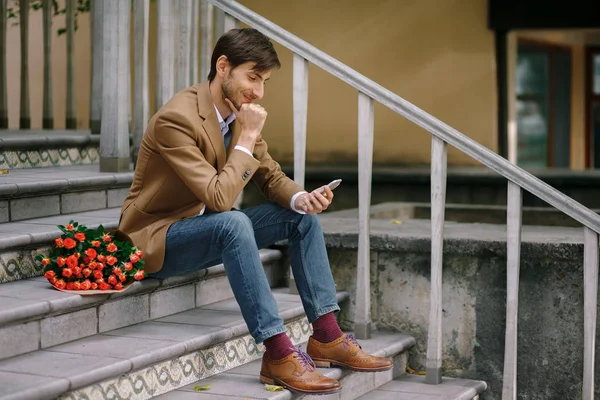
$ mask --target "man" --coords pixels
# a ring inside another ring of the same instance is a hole
[[[277,55],[269,39],[254,29],[233,29],[218,40],[213,53],[208,81],[180,91],[152,117],[142,141],[130,193],[123,205],[119,230],[127,234],[144,253],[145,268],[153,277],[164,278],[196,271],[222,262],[245,321],[256,342],[265,344],[260,380],[265,383],[277,384],[298,392],[316,394],[336,392],[341,388],[339,382],[324,376],[314,367],[335,365],[361,371],[382,371],[393,367],[390,360],[366,355],[352,336],[341,332],[334,315],[339,309],[321,228],[316,216],[330,205],[334,195],[328,186],[309,194],[287,177],[269,154],[261,133],[268,113],[253,101],[261,99],[272,71],[280,67]],[[290,242],[290,262],[303,305],[314,332],[309,341],[307,354],[294,347],[286,333],[262,266],[258,250],[284,239]],[[251,178],[272,203],[237,211],[231,206]]]

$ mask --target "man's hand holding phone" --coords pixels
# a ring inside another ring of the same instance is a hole
[[[301,210],[312,215],[320,213],[328,208],[332,201],[334,196],[332,190],[336,188],[342,181],[338,179],[333,181],[327,185],[325,185],[316,189],[310,193],[306,193],[299,196],[296,200],[294,205],[297,210]]]

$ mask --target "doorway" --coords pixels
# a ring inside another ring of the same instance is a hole
[[[586,77],[585,81],[586,85],[586,146],[588,150],[586,160],[586,167],[600,168],[600,47],[590,47],[587,49],[586,62]]]

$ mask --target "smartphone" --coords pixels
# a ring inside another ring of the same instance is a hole
[[[329,183],[328,185],[331,190],[333,190],[339,186],[342,181],[341,179],[336,179]],[[324,191],[324,190],[321,186],[320,188],[316,190],[320,193],[323,193]]]

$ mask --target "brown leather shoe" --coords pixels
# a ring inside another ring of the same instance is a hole
[[[321,343],[310,337],[307,348],[307,352],[318,367],[330,367],[335,366],[344,367],[355,371],[370,372],[385,371],[393,368],[393,361],[389,359],[366,354],[356,340],[351,334],[344,334],[343,336],[329,343]]]
[[[260,381],[263,383],[282,386],[292,391],[309,394],[327,394],[336,392],[340,390],[341,386],[337,380],[331,379],[325,376],[318,371],[314,363],[307,354],[296,348],[293,354],[279,360],[270,360],[263,354],[262,365],[260,375]]]

